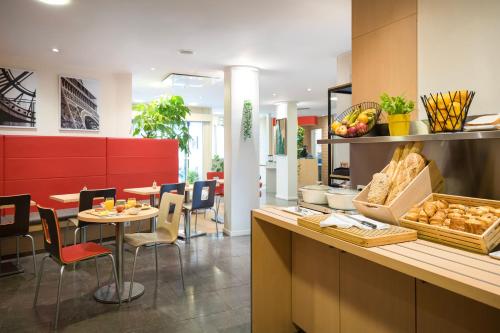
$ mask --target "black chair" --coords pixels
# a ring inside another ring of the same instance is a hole
[[[28,194],[21,195],[5,196],[0,196],[0,206],[13,206],[15,211],[12,224],[0,224],[0,238],[11,237],[16,237],[16,249],[17,265],[19,268],[19,237],[31,238],[32,248],[33,264],[36,276],[36,266],[35,249],[34,238],[29,233],[29,226],[30,210],[31,196]]]
[[[205,181],[196,181],[193,186],[193,190],[192,201],[189,203],[185,203],[183,206],[185,213],[185,221],[184,226],[186,239],[190,239],[188,238],[193,237],[204,235],[197,233],[197,214],[195,214],[195,234],[191,236],[190,231],[191,213],[193,212],[197,213],[198,210],[212,209],[214,205],[215,199],[216,180],[209,180]],[[205,188],[207,191],[203,192]]]
[[[54,325],[54,329],[57,329],[59,314],[60,298],[62,287],[63,274],[66,266],[72,264],[85,260],[94,259],[95,263],[97,282],[99,288],[99,277],[97,263],[97,257],[102,256],[108,256],[112,264],[112,271],[114,276],[116,289],[116,294],[118,298],[118,303],[121,304],[121,297],[115,262],[114,258],[110,250],[98,244],[91,242],[68,246],[63,247],[61,242],[59,221],[55,212],[53,209],[45,208],[38,206],[38,208],[42,224],[45,250],[49,253],[41,260],[40,271],[38,275],[33,305],[34,308],[37,302],[40,284],[43,273],[44,264],[46,259],[50,257],[54,262],[60,266],[60,272],[59,276],[56,306],[56,311]]]
[[[103,198],[103,199],[111,197],[116,200],[116,188],[109,188],[107,189],[85,190],[80,191],[79,204],[79,212],[94,208],[94,199],[99,198]],[[76,228],[74,232],[74,244],[78,243],[77,242],[77,235],[78,231],[82,231],[81,229],[85,228],[93,224],[80,221],[76,218],[72,218],[68,220],[74,224]],[[102,229],[103,225],[99,223],[99,243],[102,244]]]
[[[163,184],[161,185],[159,197],[160,199],[159,206],[161,202],[161,198],[162,198],[164,193],[172,193],[182,195],[186,194],[185,193],[185,183],[174,183],[170,184]],[[169,212],[170,214],[174,212],[175,208],[175,205],[171,205]]]

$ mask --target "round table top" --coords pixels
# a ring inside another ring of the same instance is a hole
[[[119,223],[136,221],[143,220],[155,217],[158,215],[159,210],[153,206],[148,209],[144,210],[139,210],[139,214],[128,214],[126,210],[123,212],[116,215],[106,216],[99,216],[93,213],[96,211],[93,209],[79,212],[77,218],[82,221],[92,223]]]

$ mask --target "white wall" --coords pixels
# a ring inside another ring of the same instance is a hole
[[[276,155],[276,198],[287,200],[297,200],[297,175],[298,171],[297,166],[297,130],[298,126],[297,111],[297,102],[282,102],[277,104],[276,115],[276,119],[281,119],[286,118],[286,147],[287,155]]]
[[[480,0],[476,1],[464,0],[418,0],[418,92],[419,96],[433,92],[463,89],[469,89],[477,92],[468,114],[498,113],[498,80],[500,76],[500,0]],[[426,118],[422,103],[418,100],[420,120]]]
[[[132,89],[132,73],[115,73],[99,71],[94,71],[90,69],[69,67],[47,67],[33,59],[6,58],[0,55],[0,67],[8,68],[32,70],[37,73],[36,129],[18,129],[0,128],[0,133],[5,134],[36,135],[93,136],[130,137],[131,121]],[[100,80],[100,99],[99,103],[100,123],[100,132],[73,131],[60,131],[59,74],[79,77]]]

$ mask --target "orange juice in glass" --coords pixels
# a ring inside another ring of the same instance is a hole
[[[109,211],[113,210],[114,206],[114,198],[106,198],[104,204],[105,209]]]
[[[136,199],[137,198],[128,198],[127,202],[127,206],[131,208],[135,206],[137,202]]]

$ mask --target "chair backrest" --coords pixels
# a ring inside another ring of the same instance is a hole
[[[38,205],[37,206],[40,216],[43,230],[44,242],[45,250],[54,258],[62,262],[61,254],[62,246],[59,223],[56,212],[50,208],[45,208]]]
[[[160,203],[159,211],[159,215],[157,223],[157,231],[167,233],[171,237],[172,241],[176,240],[178,236],[180,220],[184,199],[184,195],[171,193],[166,192],[162,195]],[[170,209],[174,207],[173,212],[169,221]]]
[[[173,183],[171,184],[162,184],[160,188],[160,195],[159,193],[160,199],[160,204],[164,193],[172,193],[182,195],[186,194],[185,193],[185,183]],[[171,205],[169,212],[169,213],[173,213],[175,207]]]
[[[79,212],[93,208],[94,198],[102,198],[104,199],[110,197],[114,198],[116,200],[116,188],[108,188],[106,189],[83,190],[80,192],[79,203]],[[81,227],[88,225],[88,223],[83,222],[79,220],[78,226]]]
[[[30,208],[31,196],[28,194],[21,194],[23,195],[4,196],[0,196],[0,206],[14,205],[14,222],[11,224],[0,225],[0,237],[6,237],[20,235],[24,235],[28,234],[29,230],[29,224]]]
[[[210,171],[211,172],[207,172],[207,178],[208,180],[217,179],[224,179],[224,172],[220,172]],[[218,184],[220,185],[216,186],[215,194],[218,195],[224,195],[224,184]]]
[[[192,210],[198,209],[211,208],[214,204],[215,195],[216,181],[214,180],[209,180],[205,181],[197,181],[194,183],[192,201]],[[204,188],[208,189],[208,193],[204,193]]]

